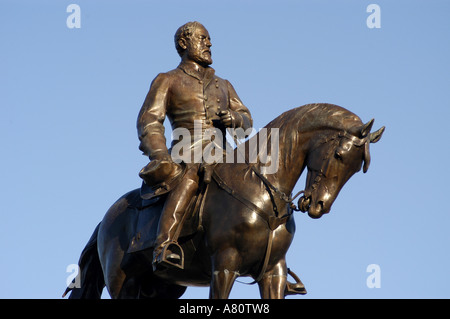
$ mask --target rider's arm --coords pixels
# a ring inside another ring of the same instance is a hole
[[[229,81],[226,81],[227,85],[229,100],[229,108],[231,112],[234,127],[240,127],[246,130],[253,126],[253,121],[250,112],[246,106],[242,102],[237,94],[235,90]]]
[[[139,148],[145,155],[149,156],[150,160],[157,159],[167,158],[169,155],[164,134],[165,129],[163,124],[165,119],[169,90],[169,83],[170,79],[168,74],[160,73],[153,81],[139,114],[137,121],[137,125],[138,135],[140,142]]]

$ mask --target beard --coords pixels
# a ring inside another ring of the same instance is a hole
[[[211,65],[212,63],[211,52],[207,49],[201,49],[203,50],[197,49],[189,50],[188,51],[188,58],[201,65],[205,67]]]

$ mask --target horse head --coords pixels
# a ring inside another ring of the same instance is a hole
[[[355,127],[349,130],[341,130],[329,132],[314,142],[308,155],[306,164],[308,171],[304,195],[299,199],[298,206],[303,213],[307,211],[309,216],[313,218],[319,218],[330,211],[332,205],[345,183],[357,172],[363,167],[363,173],[367,172],[370,162],[369,144],[378,142],[384,132],[385,126],[373,133],[370,133],[374,120],[372,120],[361,126]]]

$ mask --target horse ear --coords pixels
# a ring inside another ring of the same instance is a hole
[[[375,143],[379,141],[385,129],[385,125],[374,133],[370,133],[370,143]]]
[[[360,136],[362,137],[366,137],[370,132],[374,122],[374,119],[371,119],[368,123],[364,124],[360,131]]]

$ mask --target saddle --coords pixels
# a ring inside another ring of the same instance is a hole
[[[155,247],[155,243],[159,221],[168,193],[167,191],[158,196],[153,192],[147,193],[147,196],[142,196],[143,191],[141,188],[141,206],[132,208],[138,211],[137,221],[135,235],[132,239],[128,249],[126,253],[134,253],[150,249]],[[196,195],[192,198],[187,210],[183,216],[183,219],[180,223],[180,228],[178,236],[180,242],[183,242],[183,238],[191,236],[198,232],[200,225],[200,216],[207,186],[207,184],[200,185]]]

